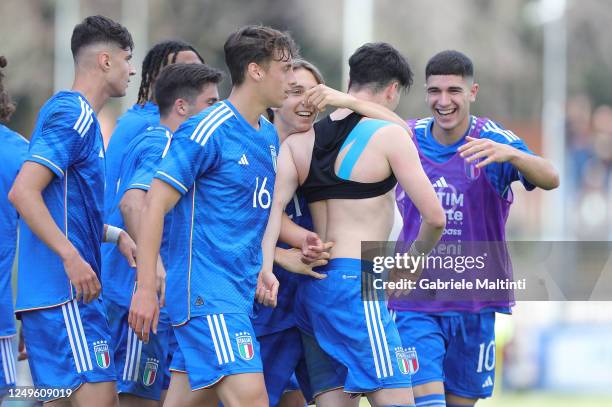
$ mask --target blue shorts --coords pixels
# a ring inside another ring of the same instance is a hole
[[[262,373],[263,369],[261,359],[259,343],[256,338],[249,316],[245,314],[212,314],[199,317],[191,318],[186,324],[174,327],[174,332],[178,343],[178,347],[173,356],[170,371],[187,372],[192,391],[212,387],[226,376],[244,373]]]
[[[381,294],[370,290],[365,294],[367,302],[362,299],[362,282],[361,261],[357,259],[338,258],[331,260],[325,267],[317,268],[318,272],[327,274],[327,278],[321,280],[311,279],[305,281],[300,289],[300,296],[295,305],[296,321],[303,332],[315,338],[316,342],[329,357],[328,363],[320,363],[319,359],[311,359],[312,352],[306,352],[306,360],[311,380],[312,390],[316,396],[323,391],[316,384],[321,383],[316,376],[336,376],[340,379],[334,387],[344,387],[344,392],[359,393],[368,393],[385,388],[402,388],[411,386],[410,376],[406,368],[403,349],[398,332],[383,301],[378,300]],[[372,274],[364,274],[370,283],[363,285],[371,287]],[[312,366],[317,366],[314,372]]]
[[[305,363],[303,356],[303,351],[300,332],[297,328],[291,328],[278,332],[261,336],[257,338],[260,344],[265,383],[270,405],[276,407],[285,391],[301,390],[307,400],[311,397]]]
[[[465,398],[485,398],[492,396],[495,374],[495,334],[494,330],[495,312],[477,313],[462,312],[455,316],[448,316],[405,311],[393,311],[411,369],[413,386],[438,381],[444,382],[446,392]]]
[[[162,390],[168,390],[171,378],[171,373],[170,368],[174,353],[177,351],[178,345],[174,331],[174,329],[171,325],[171,330],[170,330],[168,350],[166,362],[164,372],[164,378],[162,388]]]
[[[13,350],[13,337],[4,337],[0,339],[0,399],[4,396],[9,388],[15,386],[16,382],[16,359]]]
[[[160,400],[161,393],[165,379],[165,371],[169,370],[168,361],[169,343],[172,327],[166,317],[164,322],[160,319],[157,336],[152,334],[148,343],[143,343],[128,325],[129,308],[105,299],[104,303],[113,340],[114,357],[118,374],[117,381],[117,392],[122,393],[128,393],[145,399]]]
[[[75,390],[83,384],[90,382],[107,382],[117,380],[112,349],[111,335],[101,299],[97,299],[88,304],[72,300],[62,305],[51,308],[21,312],[22,329],[28,354],[28,359],[33,381],[35,387],[57,387]]]

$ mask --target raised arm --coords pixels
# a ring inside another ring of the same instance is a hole
[[[356,112],[364,116],[376,119],[385,120],[399,125],[412,134],[407,124],[398,114],[379,104],[356,98],[353,96],[339,91],[322,84],[320,84],[308,90],[305,94],[305,103],[314,105],[319,111],[323,111],[327,106],[331,106],[339,108],[346,108]]]
[[[391,168],[399,183],[418,210],[422,218],[420,229],[415,241],[415,248],[420,253],[429,253],[434,247],[440,238],[445,226],[445,213],[430,182],[421,165],[415,145],[408,133],[396,126],[388,126],[380,131],[386,131],[384,148]]]

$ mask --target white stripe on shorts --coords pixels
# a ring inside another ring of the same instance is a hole
[[[2,360],[2,364],[5,381],[5,384],[9,385],[15,383],[15,375],[14,356],[12,350],[11,342],[11,338],[2,338],[0,341],[0,348],[1,352],[0,357]]]
[[[122,378],[123,381],[127,381],[128,369],[130,362],[131,348],[133,333],[134,333],[132,329],[128,327],[127,341],[126,348],[126,354],[123,373]]]
[[[79,310],[78,303],[75,298],[72,302],[75,309],[76,318],[81,338],[84,348],[84,353],[87,361],[87,365],[89,370],[93,370],[92,362],[89,349],[88,342],[85,335],[84,330],[81,319]]]
[[[230,361],[234,363],[235,359],[233,351],[228,333],[225,321],[224,316],[223,314],[220,314],[221,325],[222,325],[224,336],[228,346]]]
[[[207,319],[209,327],[210,333],[211,331],[211,336],[215,350],[217,356],[218,362],[219,365],[224,364],[223,363],[217,340],[215,333],[215,330],[213,326],[212,319],[210,315],[207,315]]]
[[[74,313],[70,302],[62,305],[62,312],[71,349],[76,368],[78,373],[88,370],[83,353],[80,337],[77,333],[76,324],[74,318]]]
[[[218,319],[218,315],[214,313],[213,318],[213,319],[216,331],[216,336],[218,339],[223,356],[224,363],[228,363],[228,358],[226,350],[226,343],[224,343],[224,339],[225,340],[222,336]]]

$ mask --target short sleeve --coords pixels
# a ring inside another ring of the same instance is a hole
[[[144,143],[140,143],[140,147],[129,152],[126,158],[130,162],[136,163],[130,178],[126,178],[126,174],[121,174],[120,179],[124,180],[127,189],[139,189],[147,191],[150,187],[152,179],[162,159],[162,155],[166,147],[171,142],[170,138],[155,137]]]
[[[79,159],[82,150],[84,146],[84,136],[95,119],[91,110],[84,103],[83,110],[68,107],[62,110],[59,106],[49,113],[42,124],[40,130],[31,141],[27,160],[36,162],[48,168],[59,177],[63,177],[67,168]]]
[[[183,129],[181,127],[174,136],[167,151],[161,162],[159,167],[154,176],[156,178],[168,183],[182,194],[188,192],[195,180],[204,173],[212,169],[220,162],[221,154],[219,131],[213,133],[207,138],[200,142],[191,139],[192,132],[190,126]]]

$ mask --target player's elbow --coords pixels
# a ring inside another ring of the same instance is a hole
[[[8,194],[8,199],[11,204],[19,211],[19,204],[23,201],[23,197],[25,192],[23,187],[22,186],[19,182],[15,182],[12,186]]]
[[[549,177],[549,179],[547,185],[542,189],[548,190],[557,189],[560,185],[560,178],[558,172],[553,168]]]
[[[440,205],[439,207],[434,210],[427,216],[423,216],[423,221],[431,228],[439,232],[443,231],[446,225],[446,217],[444,211]]]
[[[121,200],[119,204],[119,208],[122,215],[124,219],[134,216],[136,214],[140,213],[143,207],[141,199],[132,199],[126,194]]]

